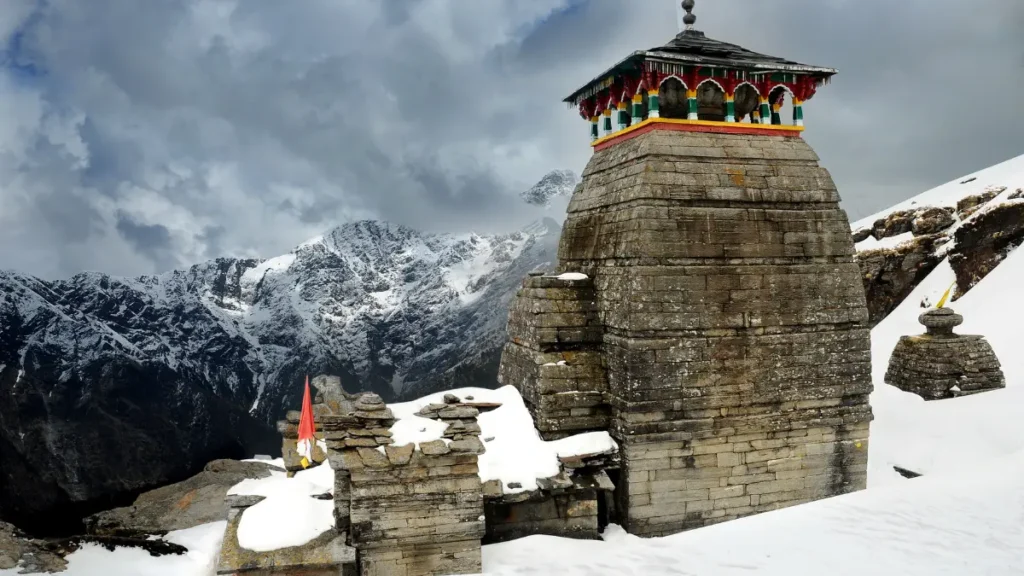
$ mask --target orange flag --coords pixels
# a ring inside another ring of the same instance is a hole
[[[313,415],[309,384],[308,374],[306,377],[304,395],[302,403],[298,434],[297,451],[302,457],[301,463],[304,468],[308,467],[313,461],[312,450],[315,439],[315,426]]]

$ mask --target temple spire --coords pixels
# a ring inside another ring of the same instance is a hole
[[[695,29],[696,16],[692,12],[695,5],[695,0],[683,0],[681,4],[685,14],[683,17],[683,22],[686,31],[691,31]]]

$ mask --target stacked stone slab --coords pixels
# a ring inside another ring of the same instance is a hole
[[[885,378],[886,383],[929,400],[937,400],[1005,388],[1005,380],[999,361],[990,345],[981,335],[957,335],[952,330],[963,322],[963,317],[947,307],[927,311],[920,315],[919,320],[926,328],[926,334],[901,337],[892,355]]]
[[[839,207],[836,187],[810,147],[800,138],[655,130],[595,152],[572,199],[559,248],[559,271],[584,273],[593,279],[594,299],[603,333],[602,348],[607,369],[607,402],[612,406],[611,433],[620,443],[622,467],[616,490],[620,520],[632,534],[661,535],[865,488],[871,385],[868,317],[847,217]],[[531,382],[503,367],[506,380],[531,395]],[[521,294],[515,308],[526,305],[530,294]],[[536,418],[544,419],[544,411],[530,404]]]
[[[363,576],[411,576],[445,574],[469,574],[481,572],[480,542],[484,532],[482,485],[478,474],[477,457],[485,450],[478,436],[477,409],[456,403],[442,405],[433,411],[450,422],[449,441],[440,440],[414,445],[392,446],[391,433],[383,434],[394,421],[392,414],[377,395],[367,394],[356,400],[352,416],[325,418],[329,459],[335,471],[336,515],[349,531],[351,545],[357,549],[360,572]]]
[[[537,429],[547,441],[590,430],[607,430],[610,410],[605,397],[607,382],[601,352],[602,329],[597,315],[593,282],[589,279],[564,279],[536,274],[526,278],[510,310],[508,328],[509,340],[504,348],[498,382],[515,383],[534,416]]]

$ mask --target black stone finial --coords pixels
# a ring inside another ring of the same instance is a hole
[[[695,6],[695,0],[682,0],[682,7],[686,13],[683,19],[683,21],[686,26],[686,30],[693,30],[696,20],[696,16],[692,12]]]

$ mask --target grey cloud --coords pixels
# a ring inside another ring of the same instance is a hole
[[[631,51],[661,44],[676,32],[673,0],[309,0],[298,4],[259,0],[109,0],[100,7],[74,0],[51,0],[23,19],[17,61],[47,72],[25,83],[21,94],[31,94],[45,111],[29,137],[0,142],[0,200],[15,220],[32,218],[37,224],[0,230],[0,265],[51,276],[87,268],[125,274],[152,272],[214,256],[282,253],[303,240],[352,218],[375,217],[434,231],[501,231],[547,214],[523,204],[517,194],[552,169],[582,169],[589,156],[586,124],[560,99]],[[1022,87],[1024,3],[980,0],[967,7],[953,0],[775,0],[698,2],[698,27],[714,37],[768,53],[840,68],[840,75],[807,105],[808,137],[836,179],[851,217],[862,216],[936,184],[1020,153],[1024,121],[1011,104]],[[12,71],[0,69],[0,84],[18,81]],[[42,265],[38,254],[53,254]]]

